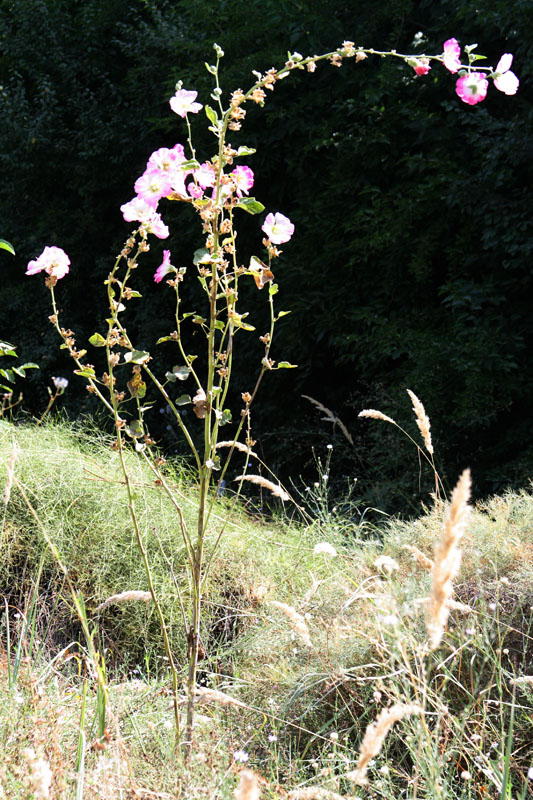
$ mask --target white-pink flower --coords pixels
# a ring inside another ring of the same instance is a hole
[[[279,212],[274,213],[276,214],[269,213],[266,218],[264,223],[262,229],[273,244],[282,244],[288,242],[291,238],[294,232],[294,224],[285,216]]]
[[[172,190],[171,181],[167,172],[154,169],[147,169],[142,176],[137,179],[134,186],[135,192],[150,205],[155,209],[160,199],[170,194]]]
[[[488,82],[483,73],[475,72],[471,72],[459,78],[456,83],[456,92],[462,101],[470,105],[476,104],[484,100],[486,96],[488,87]]]
[[[179,88],[169,102],[171,107],[174,112],[183,118],[185,118],[188,113],[198,113],[203,107],[201,103],[194,102],[198,93],[195,91],[189,91]]]
[[[184,149],[181,144],[176,144],[173,149],[165,148],[160,148],[152,153],[147,163],[147,170],[157,170],[161,172],[169,173],[178,166],[185,160]]]
[[[494,76],[494,86],[500,91],[508,95],[513,95],[517,92],[519,84],[519,80],[515,74],[510,69],[513,59],[513,55],[506,52],[500,59],[496,68]]]
[[[27,270],[25,274],[32,275],[44,270],[49,275],[59,280],[66,275],[69,271],[70,260],[67,254],[60,248],[53,246],[46,246],[38,258],[29,262],[27,266]]]
[[[248,195],[249,191],[252,187],[254,183],[254,173],[248,166],[237,166],[231,173],[236,189],[236,193],[239,198],[244,194]]]
[[[192,173],[198,184],[204,189],[215,186],[216,181],[216,176],[213,164],[209,162],[204,162],[201,166]]]
[[[412,66],[415,72],[419,77],[426,74],[430,71],[431,67],[428,59],[423,57],[419,59],[412,59],[408,62],[410,66]]]
[[[164,224],[160,215],[151,204],[141,197],[137,196],[120,207],[126,222],[139,221],[147,233],[152,233],[161,239],[169,237],[169,228]]]
[[[450,38],[444,43],[443,64],[450,72],[455,73],[460,69],[461,65],[460,55],[461,51],[458,41],[454,38]]]
[[[154,275],[154,281],[159,284],[168,273],[173,271],[172,265],[170,264],[171,252],[170,250],[163,250],[163,260],[161,264],[157,269]]]

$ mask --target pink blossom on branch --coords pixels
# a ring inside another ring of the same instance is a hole
[[[142,197],[137,196],[120,207],[126,222],[136,221],[140,222],[147,233],[152,233],[161,239],[169,237],[169,229],[164,223],[159,213]]]
[[[519,80],[515,74],[510,69],[513,59],[512,54],[506,53],[500,58],[494,74],[494,86],[500,91],[508,95],[513,95],[517,92],[519,84]]]
[[[450,72],[455,73],[460,69],[461,65],[460,55],[461,51],[458,41],[454,38],[450,38],[445,42],[443,47],[444,51],[443,56],[443,61],[444,65]]]
[[[475,72],[471,72],[459,78],[456,84],[456,92],[462,101],[470,105],[476,104],[484,100],[486,96],[488,87],[488,82],[483,73]]]
[[[170,263],[171,251],[169,250],[163,250],[163,260],[161,264],[157,269],[154,275],[154,281],[159,284],[167,274],[173,271],[173,267]]]
[[[195,91],[189,91],[179,88],[169,102],[171,107],[174,112],[183,118],[185,118],[188,113],[198,113],[203,107],[201,103],[194,102],[198,93]]]
[[[43,270],[49,275],[59,280],[66,275],[69,271],[70,260],[67,254],[60,248],[53,246],[46,246],[38,258],[29,262],[27,266],[27,270],[25,274],[30,275],[36,274]]]
[[[248,166],[237,166],[231,173],[236,189],[237,197],[241,198],[243,193],[248,195],[249,191],[253,186],[254,182],[254,173]]]
[[[155,209],[160,199],[169,195],[172,190],[171,182],[168,173],[154,169],[147,169],[143,175],[139,177],[135,183],[134,187],[136,194],[144,200]]]
[[[412,59],[409,61],[409,65],[412,66],[416,74],[420,76],[427,74],[431,68],[428,58],[423,57],[419,59]]]
[[[282,244],[288,242],[292,237],[295,228],[293,223],[285,216],[279,212],[274,213],[276,214],[269,213],[266,218],[264,223],[262,229],[273,244]]]

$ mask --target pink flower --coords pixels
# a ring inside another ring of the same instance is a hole
[[[70,260],[67,254],[60,248],[53,246],[49,247],[47,246],[36,260],[30,261],[27,266],[27,270],[25,274],[32,275],[44,270],[49,276],[59,279],[65,276],[69,271]]]
[[[193,182],[190,182],[187,187],[187,190],[190,196],[195,199],[200,199],[203,195],[204,191],[202,187],[198,185]]]
[[[478,72],[471,72],[458,79],[456,85],[456,92],[462,101],[470,105],[476,104],[484,100],[487,94],[488,82],[483,74]]]
[[[244,194],[248,195],[249,191],[252,187],[254,183],[254,173],[248,166],[237,166],[231,173],[236,189],[236,193],[239,198]]]
[[[181,144],[176,144],[173,149],[165,148],[160,148],[152,153],[147,163],[147,171],[152,170],[156,170],[162,172],[169,173],[178,166],[185,160],[184,149]]]
[[[201,166],[192,173],[198,183],[203,189],[214,186],[216,182],[216,176],[214,166],[209,162],[204,162]]]
[[[262,229],[273,244],[280,244],[288,242],[291,238],[294,232],[294,226],[288,218],[277,211],[275,214],[269,213],[266,218],[264,223]]]
[[[431,68],[429,62],[428,58],[423,58],[419,59],[412,59],[408,62],[413,68],[416,74],[420,76],[427,74]]]
[[[497,89],[508,95],[512,95],[516,94],[519,84],[519,80],[515,74],[510,69],[513,59],[512,54],[506,53],[500,59],[496,68],[494,76],[494,84]]]
[[[155,209],[160,199],[170,194],[172,190],[171,182],[166,172],[153,169],[147,169],[143,175],[136,180],[134,187],[137,195],[143,199]]]
[[[126,222],[139,221],[147,233],[152,233],[161,239],[169,237],[169,228],[164,224],[160,215],[151,204],[141,197],[137,196],[120,207]]]
[[[171,107],[174,112],[183,118],[185,118],[188,113],[198,113],[203,107],[201,103],[194,102],[198,93],[194,91],[187,91],[183,89],[179,89],[169,101]]]
[[[455,73],[460,69],[461,65],[460,54],[461,50],[456,38],[451,38],[444,43],[443,64],[450,72]]]
[[[154,275],[154,280],[156,283],[160,283],[164,277],[174,269],[170,263],[171,251],[169,250],[163,250],[163,260],[161,264],[157,269]]]

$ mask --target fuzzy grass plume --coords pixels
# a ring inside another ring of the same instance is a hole
[[[276,497],[278,497],[284,501],[290,501],[290,496],[279,484],[275,484],[261,476],[257,475],[240,475],[233,480],[236,481],[240,481],[245,480],[263,487],[267,489]]]
[[[383,708],[375,722],[369,724],[367,728],[361,744],[358,762],[355,770],[345,774],[347,779],[358,785],[364,785],[368,782],[366,776],[370,761],[376,757],[380,751],[387,735],[394,723],[410,715],[422,713],[423,709],[418,704],[396,704],[388,708]]]
[[[318,401],[311,397],[306,395],[301,395],[326,415],[323,420],[332,422],[334,427],[337,426],[351,445],[353,446],[353,438],[342,421],[333,412]]]
[[[111,605],[140,601],[148,602],[152,599],[151,592],[131,590],[116,594],[108,598],[102,603],[96,607],[95,612],[99,612]]]
[[[358,417],[364,418],[368,418],[379,419],[390,423],[394,425],[398,424],[390,417],[377,410],[373,409],[365,409],[358,413]]]
[[[293,607],[285,603],[273,600],[269,603],[282,611],[289,620],[293,629],[299,636],[306,646],[312,647],[308,627],[303,616],[296,611]]]
[[[432,456],[434,452],[430,430],[430,421],[425,411],[423,404],[416,395],[409,388],[407,391],[412,402],[418,426],[425,444],[427,450]]]
[[[452,494],[450,506],[445,522],[441,537],[436,547],[434,563],[432,574],[433,579],[432,594],[427,607],[426,626],[429,637],[431,650],[436,649],[441,641],[449,614],[453,590],[453,582],[459,571],[461,562],[461,552],[459,544],[465,530],[470,510],[468,503],[470,498],[471,484],[470,470],[466,469],[462,474]]]

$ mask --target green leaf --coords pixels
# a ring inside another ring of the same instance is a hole
[[[104,337],[98,333],[94,333],[90,338],[89,336],[89,343],[95,347],[103,347],[106,345],[106,341]]]
[[[181,170],[193,170],[197,169],[201,166],[199,162],[195,159],[191,159],[186,161],[182,162],[180,166]]]
[[[172,368],[172,372],[178,380],[183,381],[188,378],[191,371],[190,367],[184,366],[175,366]]]
[[[141,423],[137,420],[133,420],[125,425],[125,429],[129,436],[133,438],[139,438],[143,436],[143,431]]]
[[[178,406],[183,406],[192,403],[192,401],[189,395],[184,394],[180,396],[176,399],[175,404]]]
[[[221,320],[215,320],[214,324],[214,328],[219,330],[223,330],[225,329],[225,325],[223,321]]]
[[[274,283],[269,286],[269,293],[272,297],[273,296],[277,294],[279,290],[279,285]]]
[[[0,240],[0,249],[2,249],[6,250],[12,254],[13,255],[15,255],[15,251],[13,247],[8,241],[1,239]]]
[[[276,320],[281,318],[291,313],[290,309],[289,311],[279,311],[277,315]]]
[[[12,370],[10,369],[0,369],[0,375],[12,383],[16,382],[15,381],[15,376]]]
[[[274,369],[291,368],[297,368],[298,366],[299,365],[292,364],[286,361],[280,361]]]
[[[197,324],[204,324],[208,321],[207,320],[199,315],[194,315],[192,321]]]
[[[143,364],[147,363],[150,358],[150,354],[146,351],[135,350],[132,352],[127,352],[124,357],[125,362],[137,364]]]
[[[224,409],[224,410],[220,419],[219,420],[219,426],[223,426],[232,422],[232,414],[230,409]]]
[[[241,198],[237,204],[236,208],[241,208],[250,214],[256,214],[260,213],[265,210],[265,206],[254,198],[252,197],[248,197],[244,198]]]
[[[245,146],[240,146],[237,151],[237,156],[247,156],[256,153],[256,149]]]
[[[90,368],[85,367],[79,370],[75,370],[74,373],[75,374],[81,377],[91,378],[95,377],[95,370],[92,368]]]
[[[166,336],[159,338],[156,343],[156,345],[167,341],[177,341],[174,337],[170,336]]]
[[[219,123],[218,117],[214,109],[208,105],[207,105],[203,108],[205,108],[205,112],[208,119],[214,126],[217,126]]]
[[[142,298],[142,294],[135,290],[132,290],[129,294],[129,298]]]
[[[206,248],[198,248],[194,253],[193,258],[193,262],[195,265],[202,264],[211,263],[212,259],[211,255]]]

